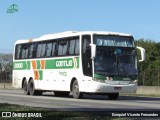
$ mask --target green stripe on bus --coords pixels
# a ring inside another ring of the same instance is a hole
[[[75,68],[73,69],[79,68],[79,57],[74,58],[56,59],[45,60],[45,69],[71,69]],[[31,62],[32,60],[28,61],[23,61],[13,62],[13,70],[27,70],[31,69]],[[40,60],[36,60],[36,69],[39,70],[41,69],[41,62]]]
[[[39,79],[42,80],[43,80],[43,71],[41,70],[38,71],[39,75]]]
[[[30,63],[32,62],[28,61],[26,62],[27,64],[27,68],[29,71],[30,67]]]

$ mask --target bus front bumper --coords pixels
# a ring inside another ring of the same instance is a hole
[[[94,93],[135,93],[137,89],[137,84],[133,84],[121,85],[123,84],[119,85],[109,84],[97,82],[93,82],[93,80],[91,83],[87,84],[87,88],[85,92]]]

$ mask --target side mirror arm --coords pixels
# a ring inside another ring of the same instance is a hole
[[[145,61],[146,57],[145,49],[141,47],[137,46],[137,49],[139,49],[141,53],[141,60],[140,58],[139,62]]]
[[[91,58],[93,61],[96,56],[96,45],[94,44],[90,44],[91,48]]]

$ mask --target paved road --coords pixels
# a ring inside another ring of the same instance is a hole
[[[160,110],[160,98],[141,97],[125,96],[120,96],[118,100],[108,100],[106,96],[84,96],[84,99],[73,99],[72,96],[66,97],[55,97],[53,93],[51,92],[45,93],[41,96],[30,96],[24,95],[22,91],[20,90],[10,90],[0,89],[0,102],[2,103],[6,103],[22,105],[38,107],[42,107],[51,109],[66,110],[70,110],[79,111],[81,110],[86,111],[90,110],[92,111],[114,110],[132,110],[137,111],[146,110],[151,111]]]

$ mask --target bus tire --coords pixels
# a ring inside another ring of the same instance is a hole
[[[111,100],[117,100],[119,96],[119,93],[109,93],[108,95],[108,99]]]
[[[54,91],[54,95],[58,97],[68,97],[69,96],[69,92],[58,91]]]
[[[23,91],[25,95],[29,95],[30,94],[28,89],[28,85],[26,80],[24,80],[22,90],[23,88]]]
[[[31,96],[36,95],[36,93],[34,83],[33,79],[32,78],[29,82],[29,85],[28,86],[30,95],[33,95]]]
[[[73,96],[75,99],[79,99],[83,98],[83,93],[81,92],[79,92],[79,87],[77,79],[76,81],[75,79],[72,85],[72,92]]]

